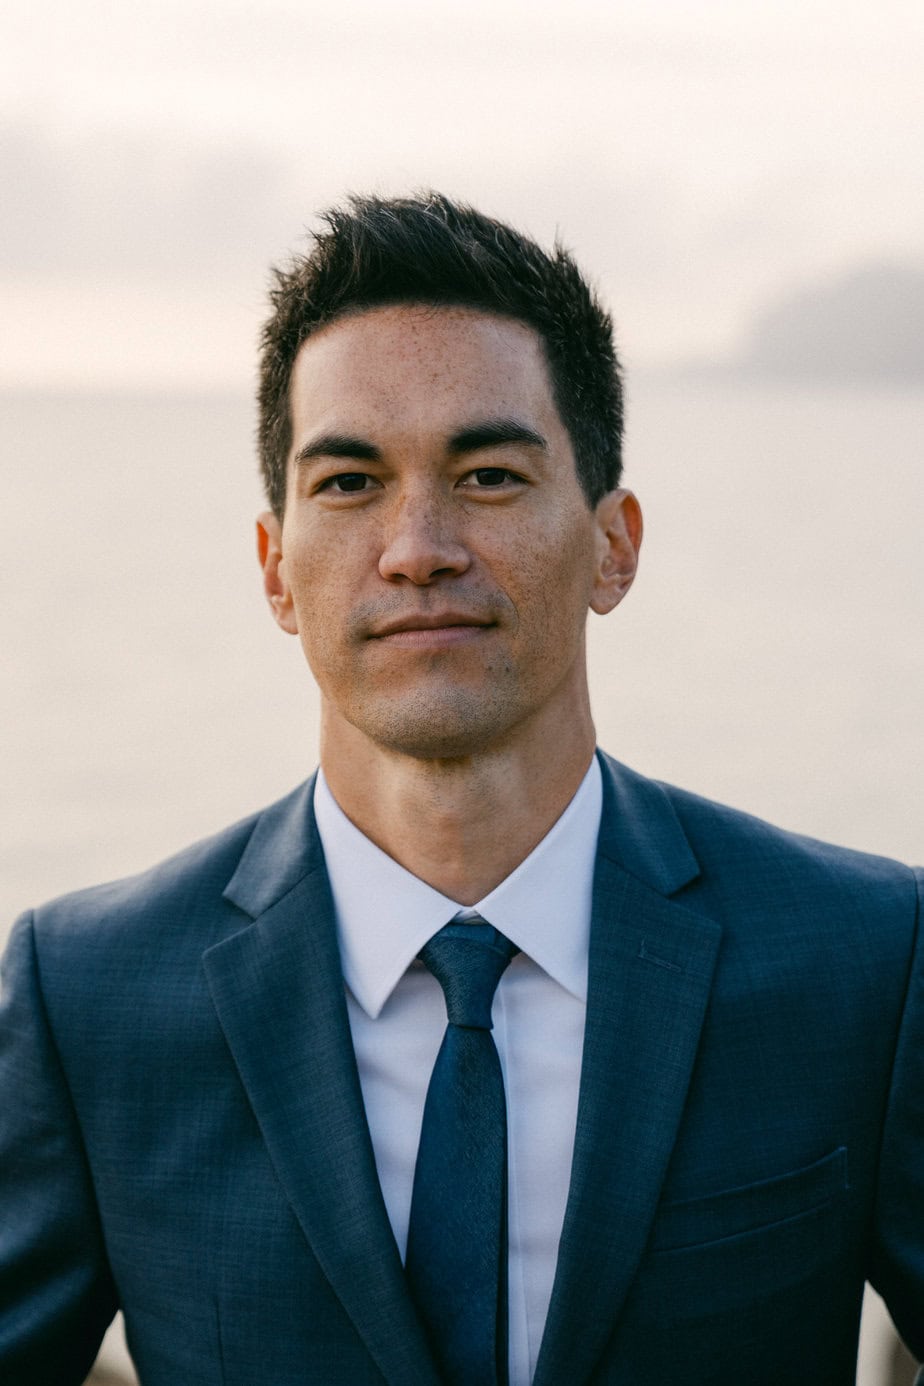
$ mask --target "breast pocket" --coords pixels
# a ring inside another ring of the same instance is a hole
[[[658,1213],[649,1247],[652,1252],[678,1251],[756,1233],[815,1214],[843,1195],[848,1187],[847,1149],[841,1147],[812,1164],[767,1180],[709,1194],[699,1198],[668,1203]]]
[[[753,1184],[664,1205],[658,1214],[636,1284],[641,1308],[646,1303],[670,1304],[681,1321],[745,1311],[752,1306],[790,1303],[802,1296],[822,1296],[845,1277],[848,1175],[846,1148],[839,1148],[811,1165]]]
[[[620,1318],[614,1344],[615,1358],[628,1373],[613,1380],[667,1380],[682,1360],[685,1380],[693,1384],[735,1379],[751,1386],[820,1386],[847,1380],[845,1364],[854,1352],[862,1273],[863,1215],[849,1200],[847,1150],[840,1147],[813,1164],[756,1183],[665,1204],[658,1211],[647,1247]]]

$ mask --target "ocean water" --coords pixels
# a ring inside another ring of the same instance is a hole
[[[601,745],[636,768],[813,835],[909,860],[924,860],[922,709],[924,705],[924,395],[909,389],[801,389],[785,385],[642,376],[630,383],[626,479],[641,498],[647,523],[639,578],[622,607],[605,619],[590,617],[591,691]],[[73,887],[136,870],[283,793],[313,769],[317,752],[318,702],[296,642],[277,631],[264,606],[255,557],[253,518],[261,503],[254,459],[252,406],[242,397],[41,396],[0,396],[0,637],[4,654],[0,702],[3,780],[0,814],[0,939],[18,910]]]

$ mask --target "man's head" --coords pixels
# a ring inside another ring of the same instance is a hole
[[[433,193],[405,199],[353,198],[348,207],[328,211],[310,254],[275,272],[274,313],[263,329],[259,405],[259,441],[262,470],[269,504],[280,520],[285,506],[288,455],[291,447],[290,377],[300,347],[314,332],[335,320],[379,305],[406,304],[471,308],[531,326],[543,344],[556,406],[571,443],[582,490],[590,507],[618,485],[621,472],[622,388],[609,319],[567,252],[558,246],[550,255],[527,237],[471,208]]]
[[[280,628],[299,637],[322,696],[322,759],[366,765],[368,755],[454,763],[524,748],[548,769],[550,748],[584,769],[593,743],[585,663],[587,611],[608,612],[623,598],[634,576],[642,523],[634,496],[618,487],[620,393],[608,319],[563,251],[552,257],[496,222],[435,197],[407,202],[355,201],[351,212],[332,212],[312,256],[277,281],[275,315],[266,330],[262,388],[264,457],[272,509],[258,520],[259,552],[268,602]]]

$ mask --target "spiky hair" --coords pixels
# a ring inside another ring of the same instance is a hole
[[[434,191],[403,198],[355,197],[323,214],[308,254],[272,271],[272,313],[261,333],[258,439],[261,467],[269,505],[281,519],[285,503],[287,458],[291,445],[289,382],[299,347],[312,333],[344,314],[395,303],[467,307],[520,321],[536,331],[544,345],[556,407],[571,439],[579,480],[590,507],[620,482],[623,417],[623,392],[611,321],[569,253],[557,242],[551,253],[507,225]]]

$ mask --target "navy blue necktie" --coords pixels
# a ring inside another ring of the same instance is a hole
[[[406,1261],[409,1286],[445,1386],[505,1386],[507,1373],[506,1104],[500,1062],[490,1031],[492,1000],[501,975],[518,949],[489,924],[478,922],[446,925],[421,951],[420,958],[441,984],[446,1000],[448,1024],[429,1083],[415,1173]]]

